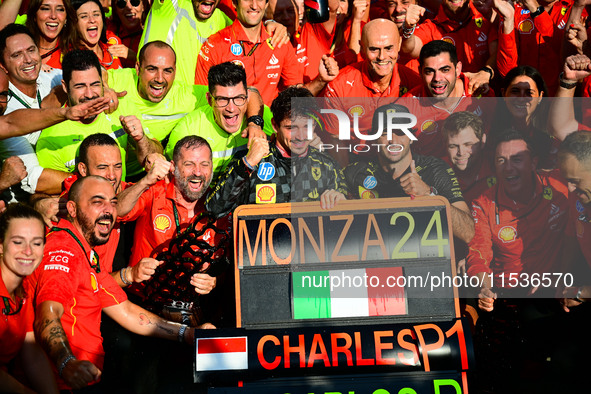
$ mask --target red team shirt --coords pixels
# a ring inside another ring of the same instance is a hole
[[[463,83],[464,87],[464,93],[461,100],[457,106],[450,111],[434,106],[433,101],[429,98],[427,90],[422,83],[414,88],[402,97],[406,98],[410,98],[400,102],[406,107],[417,117],[416,134],[418,141],[413,142],[413,151],[423,155],[435,156],[442,159],[447,156],[446,143],[441,132],[444,120],[451,114],[455,112],[466,111],[474,113],[482,118],[485,125],[490,124],[495,107],[495,99],[484,100],[479,97],[467,96],[468,88],[468,79],[461,73],[460,80],[455,83]],[[494,93],[490,90],[485,97],[494,97]]]
[[[99,274],[91,267],[89,261],[93,261],[94,252],[83,236],[73,226],[69,221],[62,219],[56,227],[70,230],[74,233],[80,244],[67,232],[63,230],[50,232],[47,237],[42,262],[31,277],[36,285],[36,301],[37,305],[47,301],[57,302],[63,305],[64,313],[60,319],[75,358],[83,360],[88,360],[102,370],[104,359],[104,354],[100,329],[101,313],[103,308],[119,304],[127,299],[126,295],[111,276],[103,269]],[[66,383],[58,377],[58,385],[60,389],[68,389]]]
[[[270,36],[265,29],[261,27],[261,37],[257,43],[250,42],[240,22],[236,20],[232,25],[210,36],[201,48],[198,58],[195,77],[195,84],[208,85],[207,75],[210,68],[214,65],[229,61],[239,64],[245,68],[248,85],[256,87],[259,91],[265,104],[269,106],[277,95],[279,82],[286,86],[302,83],[303,67],[297,60],[294,48],[290,45],[284,45],[280,48],[273,48],[270,43]]]
[[[24,294],[16,295],[16,302],[11,299],[3,280],[1,270],[0,273],[0,369],[6,370],[6,366],[19,352],[24,342],[26,333],[33,331],[34,312],[33,299],[34,289],[31,288],[29,280],[25,277],[23,284]],[[11,315],[5,315],[5,300],[9,301]],[[22,306],[19,312],[14,314],[18,309],[22,301]]]
[[[105,244],[97,246],[94,249],[98,254],[101,264],[101,269],[102,269],[109,273],[113,272],[113,263],[120,238],[121,233],[119,220],[118,220],[110,234],[108,242]],[[60,200],[68,201],[68,192],[73,184],[79,177],[78,173],[74,173],[64,180],[62,184],[62,192],[60,196]],[[128,187],[133,183],[121,182],[121,191]]]
[[[157,183],[142,194],[133,209],[120,220],[125,221],[137,220],[135,236],[136,243],[133,248],[129,266],[134,266],[144,257],[155,257],[161,252],[167,250],[170,242],[179,232],[185,230],[198,215],[206,209],[201,202],[197,203],[190,217],[189,211],[180,204],[174,203],[177,199],[173,182],[167,184],[164,180]],[[220,240],[221,236],[213,231],[206,241],[213,245]],[[139,296],[143,296],[140,285],[131,285],[130,290]],[[181,230],[177,231],[173,206],[176,206]],[[230,224],[224,219],[220,219],[216,222],[223,228],[230,228]]]
[[[442,5],[437,15],[433,20],[427,20],[423,23],[418,25],[414,33],[425,44],[434,40],[443,40],[453,44],[457,49],[458,60],[462,62],[462,70],[465,72],[477,72],[485,66],[490,55],[488,46],[490,42],[497,40],[497,25],[493,24],[479,12],[470,1],[469,5],[471,15],[467,22],[463,24],[450,20],[445,13]]]
[[[499,34],[503,37],[499,41],[499,51],[497,57],[497,64],[502,75],[506,74],[510,69],[520,65],[529,65],[535,67],[542,75],[548,87],[550,97],[554,96],[558,87],[558,76],[562,70],[563,62],[561,56],[561,48],[566,26],[573,3],[571,0],[563,0],[555,2],[549,13],[545,11],[532,20],[529,10],[522,8],[519,4],[515,3],[515,32],[510,35]],[[582,18],[586,18],[585,11]]]
[[[504,283],[507,288],[509,273],[547,273],[561,272],[561,260],[564,237],[562,236],[568,222],[568,191],[566,185],[556,177],[559,172],[555,171],[550,173],[541,173],[536,176],[535,198],[525,205],[508,198],[499,184],[491,188],[473,202],[471,211],[475,221],[475,236],[469,245],[470,251],[467,259],[468,275],[472,276],[482,272],[495,274],[494,285],[500,288],[501,282],[498,274],[505,273]]]
[[[383,93],[376,89],[370,78],[366,62],[362,61],[340,70],[338,77],[329,83],[322,94],[329,99],[326,104],[349,114],[351,124],[353,124],[353,114],[359,114],[359,132],[366,133],[371,130],[372,117],[375,110],[379,107],[395,101],[394,99],[400,96],[413,86],[421,83],[421,79],[418,74],[406,67],[395,63],[389,87]],[[329,133],[334,134],[339,133],[336,117],[332,115],[325,115],[324,119],[326,120]],[[356,137],[351,132],[352,138]]]

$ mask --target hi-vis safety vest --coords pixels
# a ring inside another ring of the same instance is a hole
[[[181,80],[190,85],[194,83],[197,58],[201,46],[207,39],[212,34],[232,24],[231,20],[219,9],[215,9],[212,15],[209,19],[202,21],[196,19],[191,0],[155,0],[146,21],[139,47],[141,48],[144,44],[152,41],[161,40],[172,46],[176,53],[176,79]]]

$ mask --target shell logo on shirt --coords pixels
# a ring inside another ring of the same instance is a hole
[[[509,243],[515,241],[516,237],[517,237],[517,233],[515,228],[511,226],[505,226],[499,230],[498,237],[503,243]]]
[[[234,60],[230,62],[232,63],[243,68],[244,69],[245,67],[243,62],[239,60]]]
[[[262,184],[260,185],[256,185],[256,204],[265,203],[275,203],[276,199],[276,184]]]
[[[373,199],[378,198],[377,192],[363,188],[364,187],[359,187],[359,194],[361,199]]]
[[[158,214],[154,219],[154,229],[157,231],[164,233],[169,229],[171,228],[171,221],[169,217],[167,215],[163,214]]]
[[[348,110],[348,113],[352,116],[354,116],[354,114],[358,114],[358,116],[361,116],[365,114],[365,110],[363,106],[359,105],[355,105]]]
[[[427,134],[431,134],[437,132],[438,125],[435,121],[429,120],[422,122],[421,128],[421,132]]]
[[[521,33],[529,34],[533,30],[534,26],[532,21],[529,19],[525,19],[519,23],[518,28]]]
[[[456,45],[454,40],[450,37],[448,36],[446,36],[442,38],[442,41],[444,41],[449,43],[455,46]]]

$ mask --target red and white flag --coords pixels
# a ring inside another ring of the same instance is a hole
[[[237,370],[248,369],[247,337],[219,337],[217,338],[198,338],[196,344],[197,348],[196,365],[196,371],[202,371],[229,370]]]

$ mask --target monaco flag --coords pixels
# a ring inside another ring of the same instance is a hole
[[[197,351],[196,360],[196,371],[202,371],[231,370],[237,370],[248,369],[247,342],[247,337],[218,337],[214,338],[198,338],[196,342]]]

